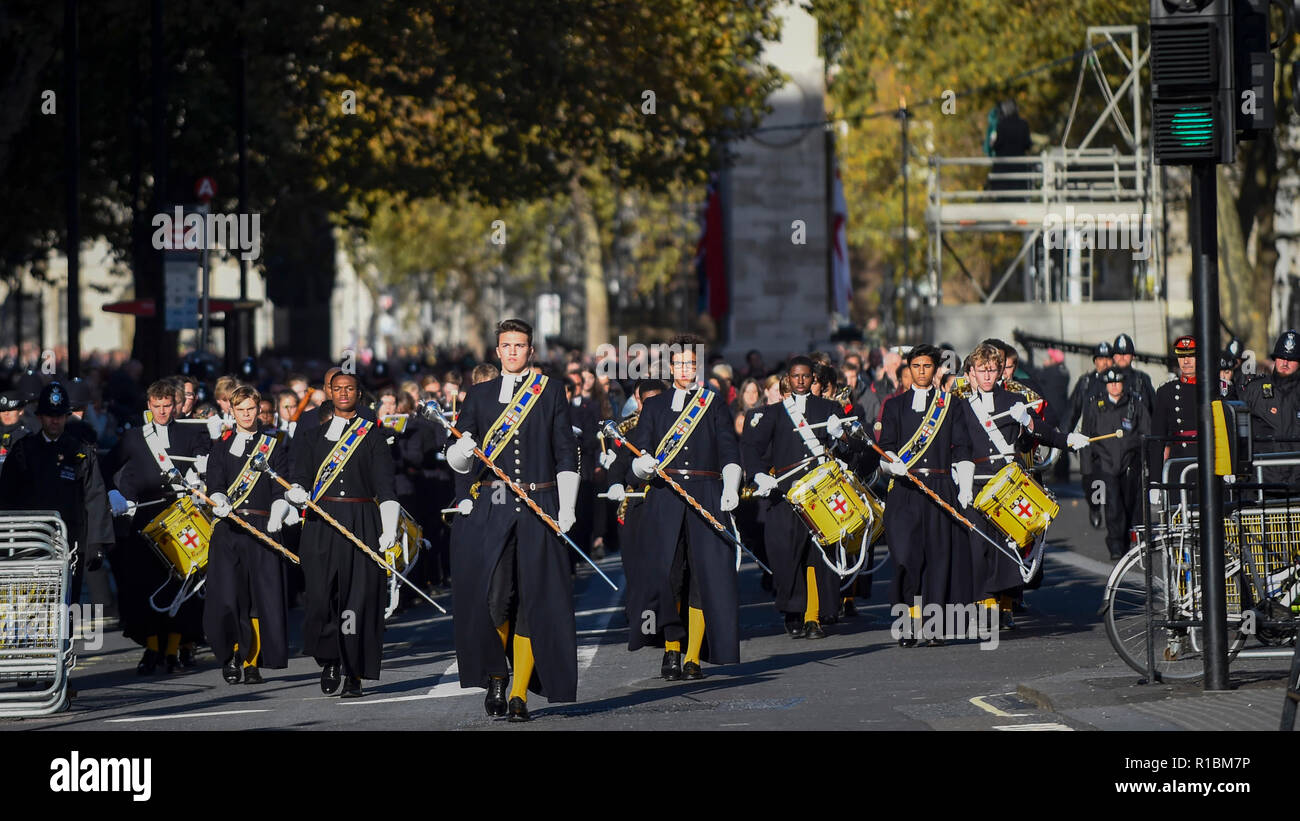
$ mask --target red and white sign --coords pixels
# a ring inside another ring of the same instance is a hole
[[[214,177],[206,176],[198,179],[195,184],[195,196],[202,202],[206,203],[211,201],[217,194],[217,187]]]

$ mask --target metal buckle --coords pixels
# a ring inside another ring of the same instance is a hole
[[[536,489],[536,483],[530,482],[528,486],[528,490],[531,491],[535,491]]]

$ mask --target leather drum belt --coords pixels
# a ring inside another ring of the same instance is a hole
[[[528,483],[517,481],[514,483],[525,490],[532,491],[552,488],[556,486],[556,482]],[[482,487],[494,487],[506,484],[500,480],[491,480],[493,481],[483,483]]]
[[[270,512],[266,510],[246,508],[242,508],[234,511],[238,515],[242,517],[252,515],[268,517],[270,516]]]
[[[665,469],[665,473],[672,475],[688,476],[712,478],[721,478],[721,473],[716,471],[693,470],[673,469]]]
[[[374,503],[373,497],[356,497],[334,496],[323,496],[317,501],[322,502],[362,503]]]

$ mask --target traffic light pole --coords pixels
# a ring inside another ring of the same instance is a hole
[[[1228,676],[1225,565],[1225,539],[1223,513],[1223,480],[1214,472],[1214,443],[1212,404],[1218,380],[1219,325],[1220,319],[1217,259],[1217,165],[1212,161],[1199,161],[1192,166],[1191,199],[1194,313],[1195,334],[1197,339],[1197,367],[1198,457],[1201,564],[1201,596],[1204,625],[1202,638],[1205,655],[1204,690],[1228,690]]]

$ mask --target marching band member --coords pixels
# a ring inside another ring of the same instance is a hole
[[[752,417],[739,444],[745,469],[758,487],[754,494],[765,500],[760,515],[764,522],[766,554],[773,573],[776,608],[784,614],[786,629],[791,638],[824,639],[823,624],[839,618],[841,578],[821,558],[806,524],[783,496],[801,475],[831,457],[827,450],[831,442],[845,437],[844,424],[847,419],[843,406],[831,399],[810,395],[815,363],[807,356],[796,356],[789,361],[788,374],[792,391],[780,406],[772,406]]]
[[[205,469],[211,442],[203,426],[173,424],[175,390],[170,380],[158,380],[147,388],[148,422],[127,430],[118,444],[111,462],[117,466],[109,499],[114,515],[129,514],[136,506],[186,495]],[[182,666],[194,666],[192,643],[201,638],[203,600],[199,596],[190,597],[173,618],[150,607],[149,596],[164,583],[168,574],[141,532],[162,508],[145,513],[118,519],[122,531],[110,559],[119,592],[120,622],[125,636],[146,648],[136,670],[139,675],[153,674],[162,662],[168,674]],[[193,459],[193,467],[182,470],[173,462],[173,456]],[[176,482],[172,470],[185,474],[185,482]]]
[[[329,421],[310,429],[298,428],[292,462],[294,486],[284,494],[289,503],[302,509],[310,499],[365,544],[380,554],[396,540],[400,508],[395,496],[393,459],[375,420],[360,412],[360,385],[355,373],[335,372],[329,384],[333,407]],[[305,581],[303,637],[305,653],[314,657],[322,669],[321,688],[327,696],[338,692],[342,681],[342,698],[362,697],[361,679],[377,680],[381,668],[385,571],[334,527],[308,507],[299,546]]]
[[[456,615],[454,622],[455,643],[462,687],[486,687],[485,708],[489,716],[508,716],[510,721],[528,721],[527,697],[530,690],[554,703],[576,701],[577,655],[569,549],[515,493],[500,481],[483,481],[476,500],[465,506],[472,512],[457,524],[452,544],[452,584]],[[562,382],[529,372],[528,364],[533,354],[532,327],[520,319],[506,319],[497,325],[497,354],[501,362],[501,376],[471,386],[457,415],[457,428],[465,434],[446,449],[447,464],[462,477],[480,465],[473,451],[480,440],[484,454],[567,532],[574,525],[578,483],[576,448]],[[511,667],[515,679],[506,699]]]
[[[1036,420],[1020,397],[997,383],[1004,372],[1004,351],[994,344],[982,343],[970,354],[968,376],[973,384],[962,398],[955,422],[965,428],[965,438],[969,443],[969,458],[954,462],[953,469],[960,508],[969,508],[975,496],[1000,469],[1016,460],[1018,453],[1031,451],[1039,441],[1053,447],[1080,449],[1088,445],[1088,438],[1078,433],[1064,434],[1041,419]],[[1013,629],[1012,602],[1025,582],[1016,563],[977,534],[967,533],[972,563],[972,585],[967,596],[987,607],[1000,607],[1002,628]]]
[[[947,503],[956,504],[956,489],[950,475],[952,464],[970,460],[970,445],[965,428],[951,412],[954,397],[932,385],[940,360],[940,350],[926,343],[912,348],[905,363],[911,381],[909,389],[884,401],[878,445],[890,457],[879,465],[891,477],[884,513],[885,537],[896,567],[890,589],[893,603],[907,606],[910,626],[919,623],[924,604],[963,603],[971,587],[968,562],[952,565],[955,551],[965,552],[966,534],[958,524],[904,476],[909,471]],[[900,647],[915,647],[918,642],[913,630],[905,629],[899,640]],[[944,640],[935,636],[926,644],[940,647]]]
[[[634,629],[651,621],[664,635],[666,649],[661,671],[665,678],[702,679],[701,660],[720,665],[739,662],[738,593],[734,550],[683,498],[657,477],[656,467],[661,467],[715,518],[725,522],[724,514],[736,508],[743,474],[732,418],[723,397],[696,382],[700,339],[680,334],[669,343],[672,390],[647,399],[628,440],[645,452],[630,463],[634,476],[652,484],[644,503],[645,531],[637,536],[641,546],[653,546],[651,584],[643,613],[635,613]]]
[[[238,525],[225,519],[232,511],[255,528],[276,534],[291,510],[281,496],[279,485],[251,467],[254,454],[262,454],[277,473],[289,475],[289,437],[282,431],[260,423],[257,412],[261,397],[255,388],[241,384],[229,396],[236,427],[212,444],[207,481],[216,519],[212,532],[207,573],[204,633],[222,667],[223,679],[230,684],[262,684],[260,668],[282,669],[288,666],[288,643],[285,574],[281,558]]]
[[[610,482],[606,495],[608,499],[618,503],[616,518],[622,527],[619,533],[619,544],[625,580],[625,610],[630,627],[628,649],[634,651],[644,646],[663,646],[665,641],[663,629],[657,623],[651,624],[641,617],[647,610],[653,613],[658,591],[655,581],[655,542],[645,539],[647,523],[645,498],[630,498],[626,493],[648,491],[649,484],[628,475],[632,461],[631,452],[624,447],[614,451],[615,443],[607,442],[608,449],[601,458]],[[619,434],[627,436],[637,425],[646,400],[665,391],[668,387],[659,379],[643,379],[638,381],[633,394],[636,410],[618,423]],[[675,664],[665,664],[660,676],[677,680],[681,676],[679,648]]]

